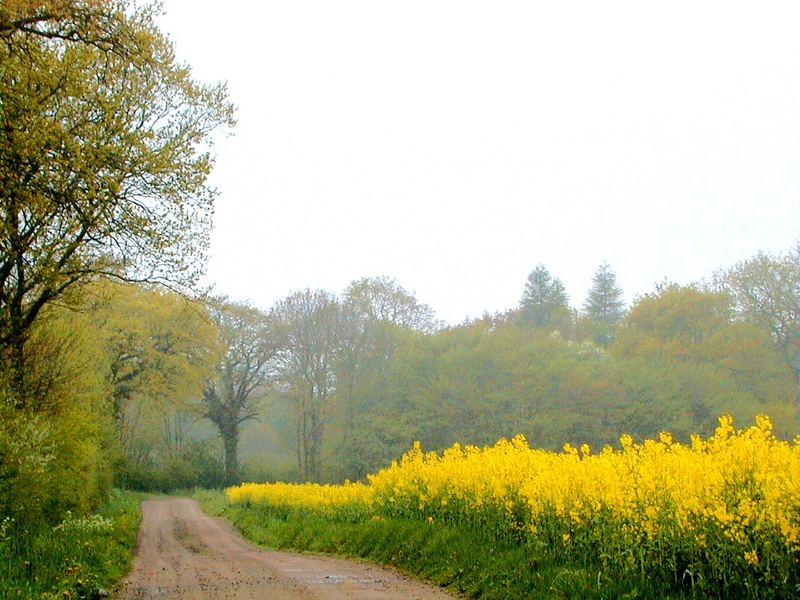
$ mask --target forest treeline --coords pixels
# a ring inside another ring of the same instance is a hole
[[[625,308],[613,270],[606,264],[598,269],[581,310],[571,308],[561,282],[540,265],[531,272],[517,308],[452,327],[437,328],[430,309],[389,279],[360,280],[339,297],[338,329],[323,338],[328,343],[338,335],[324,360],[321,341],[309,345],[311,364],[328,364],[327,395],[313,393],[314,385],[298,398],[301,387],[285,387],[274,397],[273,408],[280,407],[281,397],[294,403],[288,422],[298,427],[294,441],[298,479],[357,479],[390,463],[419,439],[428,450],[442,449],[456,442],[482,445],[523,432],[535,446],[557,449],[566,442],[602,447],[625,431],[641,439],[667,429],[685,440],[693,432],[709,434],[723,411],[746,423],[759,413],[770,413],[781,436],[797,432],[795,363],[797,347],[798,254],[759,255],[714,275],[711,283],[691,286],[663,283]],[[307,443],[302,424],[308,410],[316,410],[326,433],[320,444],[325,468],[312,472],[299,460]],[[413,319],[392,316],[415,314]]]
[[[388,276],[357,279],[339,294],[324,290],[296,290],[265,311],[235,300],[196,292],[204,265],[216,192],[207,186],[213,131],[234,126],[233,110],[223,85],[203,86],[175,58],[171,43],[154,25],[158,7],[106,0],[13,0],[0,7],[0,514],[20,521],[57,520],[68,511],[89,512],[114,484],[152,490],[194,485],[217,486],[241,480],[239,446],[244,425],[280,414],[281,440],[292,459],[288,476],[298,480],[358,479],[404,453],[415,439],[431,450],[460,443],[485,444],[522,432],[537,446],[557,448],[566,441],[602,446],[624,431],[640,437],[670,428],[678,437],[709,432],[719,412],[729,412],[740,420],[768,412],[782,436],[797,433],[794,368],[797,347],[798,253],[761,254],[716,274],[707,284],[684,286],[664,282],[626,307],[611,265],[599,267],[582,306],[571,305],[561,282],[542,265],[532,268],[517,307],[452,327],[438,322],[432,309]]]
[[[763,412],[774,418],[778,435],[789,437],[797,432],[795,361],[797,353],[798,254],[794,251],[779,255],[760,254],[713,275],[707,283],[686,286],[664,282],[626,307],[613,269],[606,263],[598,268],[581,309],[571,307],[561,282],[540,264],[530,273],[517,308],[448,327],[436,320],[433,310],[388,276],[356,280],[339,295],[323,290],[304,290],[290,294],[266,311],[223,300],[210,313],[213,333],[204,337],[225,342],[207,355],[222,351],[215,378],[206,378],[202,394],[186,395],[186,404],[169,412],[160,407],[158,427],[145,415],[152,401],[141,395],[135,404],[140,423],[127,437],[130,485],[157,485],[153,473],[165,474],[159,485],[178,485],[194,472],[206,486],[272,473],[302,481],[357,480],[395,460],[417,440],[432,451],[458,443],[483,445],[522,433],[536,446],[558,450],[565,442],[599,447],[615,443],[622,431],[641,439],[669,429],[679,439],[712,432],[719,415],[727,412],[744,424]],[[262,468],[241,473],[237,451],[242,429],[250,419],[269,420],[292,463],[273,469],[274,456],[265,453],[250,458]],[[215,424],[221,447],[199,442],[210,433],[198,420],[201,415]],[[178,481],[172,482],[164,469],[171,464]],[[177,459],[179,447],[193,455]]]
[[[238,451],[242,429],[252,420],[274,420],[290,464],[274,471],[270,454],[250,457],[266,472],[304,481],[356,480],[387,465],[419,440],[427,450],[441,449],[456,443],[487,445],[522,432],[534,446],[558,450],[563,444],[614,445],[622,431],[641,439],[669,429],[677,438],[712,432],[720,414],[729,412],[744,425],[763,412],[774,418],[777,434],[788,437],[797,433],[794,367],[797,345],[796,314],[798,255],[794,251],[783,255],[760,254],[718,273],[704,285],[661,284],[626,307],[612,267],[600,265],[581,309],[572,308],[560,282],[540,264],[530,273],[517,308],[449,327],[437,321],[432,310],[388,276],[354,281],[339,295],[319,289],[293,292],[265,311],[224,298],[190,300],[161,286],[101,281],[84,286],[79,305],[51,307],[39,320],[30,340],[31,380],[36,382],[37,409],[24,424],[29,434],[4,442],[4,453],[18,452],[12,497],[32,502],[48,493],[41,477],[51,472],[54,498],[82,497],[97,474],[124,486],[148,490],[193,486],[217,487],[252,476],[240,470]]]

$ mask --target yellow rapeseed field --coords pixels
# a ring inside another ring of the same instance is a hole
[[[657,439],[636,443],[628,436],[621,436],[619,450],[607,447],[594,454],[588,447],[565,446],[562,453],[531,449],[522,435],[487,448],[455,445],[441,454],[423,452],[418,443],[399,461],[369,478],[369,485],[347,483],[341,486],[274,484],[246,484],[226,490],[229,500],[330,511],[347,510],[369,515],[405,518],[482,528],[499,539],[546,544],[551,550],[600,562],[624,572],[657,569],[673,573],[673,577],[714,580],[729,578],[739,570],[757,571],[761,580],[784,577],[796,571],[800,542],[800,439],[790,443],[773,437],[771,420],[759,416],[752,427],[736,430],[730,417],[724,415],[710,438],[693,437],[689,445],[678,443],[666,432]]]
[[[327,511],[339,509],[353,504],[367,506],[371,505],[373,490],[363,483],[348,483],[341,485],[328,485],[309,483],[304,484],[284,483],[263,484],[251,483],[246,483],[226,489],[226,495],[231,502],[269,503],[276,506],[301,507]]]

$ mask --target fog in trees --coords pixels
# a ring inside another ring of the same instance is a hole
[[[780,254],[761,253],[715,272],[708,283],[660,283],[651,290],[637,290],[629,307],[612,265],[603,262],[586,285],[585,301],[568,298],[562,279],[534,257],[517,306],[456,325],[443,324],[424,300],[390,276],[361,277],[340,290],[280,290],[284,298],[270,306],[252,306],[235,299],[211,298],[196,286],[205,264],[216,192],[208,185],[212,132],[234,125],[224,85],[198,83],[175,58],[171,42],[155,27],[155,11],[128,3],[56,1],[5,3],[0,11],[0,452],[0,512],[56,522],[68,510],[89,511],[114,484],[150,490],[231,483],[246,478],[327,481],[362,478],[396,459],[417,439],[431,451],[459,443],[481,445],[522,432],[534,445],[558,450],[563,443],[614,444],[622,431],[641,438],[669,428],[679,438],[710,431],[721,412],[746,421],[761,412],[772,415],[777,436],[797,434],[799,262],[797,247]]]
[[[322,447],[326,426],[331,414],[330,400],[336,389],[335,367],[340,347],[341,325],[341,309],[335,296],[325,291],[309,289],[292,294],[276,304],[271,313],[279,336],[278,369],[278,382],[283,396],[290,401],[294,409],[295,427],[294,451],[296,455],[298,473],[301,479],[320,481],[322,476]]]

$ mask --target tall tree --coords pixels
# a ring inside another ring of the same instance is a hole
[[[438,326],[432,308],[426,304],[419,302],[412,292],[407,291],[392,278],[384,276],[364,278],[352,282],[344,292],[344,301],[348,306],[348,311],[363,322],[385,322],[404,328],[427,332],[433,332]]]
[[[767,328],[780,348],[789,366],[793,364],[796,371],[796,401],[798,420],[800,425],[800,242],[792,251],[786,254],[772,255],[760,252],[755,256],[715,275],[716,283],[732,295],[737,313],[740,318]]]
[[[620,322],[624,316],[625,306],[622,297],[622,290],[617,284],[616,275],[606,261],[596,271],[592,280],[592,284],[584,304],[584,310],[586,317],[592,321],[595,326],[594,336],[595,341],[603,345],[610,343],[613,337],[613,330]]]
[[[322,445],[326,425],[330,415],[329,401],[335,392],[336,378],[336,368],[340,346],[340,307],[335,296],[325,291],[308,289],[290,295],[275,306],[272,315],[276,322],[281,342],[278,357],[280,368],[280,379],[284,392],[292,403],[295,411],[296,441],[295,449],[299,475],[302,479],[319,481],[322,476]]]
[[[793,362],[800,342],[800,253],[797,249],[787,254],[772,255],[760,252],[750,259],[741,262],[728,269],[715,274],[715,281],[717,285],[731,294],[737,315],[744,320],[764,327],[770,331],[779,347],[785,352],[789,361]]]
[[[565,316],[569,315],[568,297],[562,282],[557,278],[553,278],[545,266],[540,263],[528,276],[523,294],[520,303],[520,317],[523,323],[540,327],[549,327],[562,322]]]
[[[223,125],[232,125],[232,111],[223,86],[203,86],[193,80],[187,67],[176,64],[171,43],[156,29],[152,7],[137,8],[127,1],[15,1],[4,3],[0,11],[0,269],[0,364],[17,377],[17,406],[25,406],[22,388],[26,344],[33,324],[45,305],[64,298],[69,290],[100,275],[139,280],[168,282],[179,287],[193,284],[199,274],[207,244],[214,193],[205,183],[212,162],[208,150],[211,132]]]
[[[258,402],[264,398],[271,378],[272,360],[276,357],[277,348],[272,323],[268,316],[256,309],[242,304],[219,301],[210,307],[212,317],[217,324],[221,343],[224,349],[224,355],[214,376],[207,381],[203,394],[205,416],[215,424],[223,441],[225,457],[225,478],[228,483],[236,482],[238,474],[238,446],[240,430],[243,423],[258,417],[260,410]]]
[[[374,417],[373,405],[382,401],[386,394],[386,368],[394,352],[402,332],[431,333],[439,327],[431,307],[418,301],[414,294],[404,289],[393,279],[386,277],[361,278],[351,283],[343,294],[340,318],[340,343],[336,370],[337,390],[336,398],[341,420],[342,435],[337,452],[341,460],[342,475],[350,479],[359,479],[365,475],[367,444],[364,440],[371,437],[370,419]]]

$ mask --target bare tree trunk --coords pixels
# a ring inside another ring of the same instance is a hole
[[[303,461],[304,449],[303,426],[304,412],[302,406],[302,400],[298,399],[296,401],[296,447],[297,469],[297,475],[300,480],[304,480],[304,470]]]
[[[322,420],[319,414],[318,406],[314,406],[310,412],[310,430],[309,435],[308,466],[308,475],[313,481],[318,482],[321,480],[321,459],[320,455],[321,449]]]
[[[238,475],[238,428],[235,423],[219,429],[223,438],[224,452],[224,461],[225,481],[228,486],[237,483]]]

